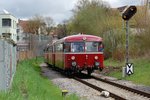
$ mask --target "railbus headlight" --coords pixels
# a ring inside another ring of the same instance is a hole
[[[93,57],[96,59],[94,60],[98,60],[98,56]]]
[[[74,60],[75,60],[75,56],[72,56],[71,59]]]

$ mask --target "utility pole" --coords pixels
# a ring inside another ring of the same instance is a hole
[[[146,0],[146,2],[145,7],[146,5],[145,10],[145,23],[147,26],[147,14],[149,6],[149,0]]]

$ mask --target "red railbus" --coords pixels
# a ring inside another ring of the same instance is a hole
[[[84,70],[86,70],[89,75],[95,70],[99,70],[102,71],[104,67],[103,62],[104,61],[103,50],[104,49],[103,47],[102,38],[97,36],[91,35],[86,35],[80,34],[82,35],[74,35],[65,37],[59,40],[58,40],[52,44],[47,47],[44,54],[45,55],[45,59],[46,63],[50,64],[54,67],[59,67],[59,68],[64,70],[66,73],[70,74],[83,71]]]

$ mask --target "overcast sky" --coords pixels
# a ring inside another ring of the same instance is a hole
[[[75,3],[76,4],[78,0],[0,0],[0,10],[4,9],[11,13],[18,18],[23,19],[27,19],[33,17],[34,15],[49,16],[53,18],[56,23],[59,23],[70,18],[72,14],[71,10],[75,7]],[[141,0],[102,0],[109,3],[112,8],[117,7],[125,5],[135,5],[140,4]]]

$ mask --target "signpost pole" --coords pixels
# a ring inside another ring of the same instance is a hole
[[[130,63],[129,62],[129,24],[127,19],[126,24],[126,64]]]

